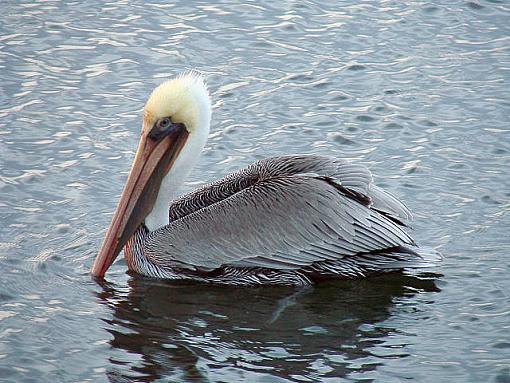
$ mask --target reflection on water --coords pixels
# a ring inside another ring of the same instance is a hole
[[[102,291],[96,294],[100,301],[111,309],[114,317],[105,318],[106,330],[112,334],[111,347],[126,351],[111,357],[107,373],[111,382],[127,380],[143,382],[172,377],[172,381],[188,381],[207,382],[213,380],[235,381],[236,377],[255,382],[264,372],[271,371],[272,376],[297,381],[306,381],[336,377],[347,377],[376,369],[382,362],[372,355],[371,349],[399,330],[379,324],[391,315],[395,300],[405,297],[409,301],[417,292],[440,292],[433,279],[420,279],[408,276],[394,275],[359,281],[334,281],[299,290],[291,288],[233,288],[201,284],[173,283],[136,277],[129,279],[127,288],[118,288],[105,282]],[[408,354],[400,347],[393,346],[387,350],[386,358],[405,358]],[[132,355],[140,356],[134,361]]]

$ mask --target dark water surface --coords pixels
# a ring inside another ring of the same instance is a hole
[[[344,2],[328,6],[319,1],[251,1],[244,4],[231,0],[220,2],[141,2],[3,1],[0,20],[0,380],[7,382],[337,382],[341,381],[510,382],[510,83],[510,4],[505,1],[418,1]],[[191,284],[169,284],[128,275],[123,260],[115,264],[102,286],[92,281],[88,272],[121,191],[138,139],[143,103],[154,85],[189,67],[205,72],[214,101],[213,129],[205,152],[185,188],[189,189],[265,156],[288,153],[317,153],[348,158],[366,163],[378,175],[377,182],[402,198],[415,213],[415,235],[420,243],[438,248],[446,257],[436,276],[400,276],[348,282],[328,282],[302,291],[290,288],[231,288]]]

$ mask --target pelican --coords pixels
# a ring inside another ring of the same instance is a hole
[[[371,172],[363,165],[336,158],[316,155],[288,155],[266,158],[179,197],[177,192],[199,157],[209,135],[212,105],[204,79],[196,72],[187,72],[163,83],[154,89],[144,107],[141,137],[130,172],[119,202],[91,270],[92,276],[102,278],[123,248],[128,269],[146,276],[169,279],[186,279],[235,285],[277,284],[284,285],[306,285],[321,279],[362,277],[398,270],[428,267],[436,264],[442,258],[436,250],[419,248],[408,232],[406,223],[412,215],[402,202],[374,184]]]

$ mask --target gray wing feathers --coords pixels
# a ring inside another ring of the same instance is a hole
[[[373,178],[369,169],[363,165],[335,158],[320,156],[290,156],[274,157],[266,159],[254,164],[257,168],[271,169],[276,176],[278,172],[287,171],[286,175],[304,175],[329,178],[340,185],[346,188],[369,198],[373,208],[391,216],[404,221],[411,220],[412,216],[409,210],[402,202],[386,191],[373,184]],[[275,163],[285,164],[275,167]]]
[[[388,192],[380,188],[375,185],[371,184],[369,188],[368,194],[370,199],[371,199],[373,208],[389,215],[400,220],[407,221],[412,220],[412,215],[408,208],[399,200]]]
[[[405,205],[389,193],[373,184],[372,173],[363,165],[331,157],[308,155],[290,155],[288,156],[271,157],[256,162],[240,170],[212,183],[203,186],[174,200],[169,208],[170,221],[176,220],[212,204],[222,201],[234,194],[258,182],[276,177],[302,176],[315,178],[320,177],[325,177],[346,188],[368,198],[373,208],[398,219],[403,221],[412,219],[411,214]]]
[[[367,253],[403,245],[413,245],[413,241],[401,226],[389,219],[379,211],[399,217],[407,210],[398,200],[373,185],[371,173],[363,166],[325,157],[313,156],[286,156],[259,161],[236,173],[186,196],[178,202],[177,207],[187,206],[172,223],[150,234],[145,251],[162,264],[208,270],[227,265],[259,267],[282,269],[297,269],[323,261],[334,261],[351,257],[356,254]],[[335,183],[369,198],[374,208],[365,205],[336,187]]]

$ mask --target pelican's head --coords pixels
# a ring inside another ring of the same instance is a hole
[[[206,129],[208,133],[210,119],[211,117],[211,104],[207,88],[202,77],[197,73],[192,71],[180,75],[157,86],[150,95],[145,105],[144,109],[143,134],[148,135],[154,129],[159,129],[158,122],[170,122],[174,124],[183,124],[188,132],[194,134],[201,130]]]
[[[93,276],[102,277],[118,255],[126,243],[144,220],[151,220],[153,225],[165,216],[168,224],[168,202],[165,197],[170,193],[166,188],[170,186],[177,186],[178,182],[184,177],[194,164],[206,141],[209,131],[211,112],[211,103],[206,86],[201,76],[194,72],[188,72],[163,83],[154,89],[146,103],[144,110],[141,138],[128,178],[110,225],[91,270]],[[166,210],[157,214],[152,211],[159,207],[166,204]]]

